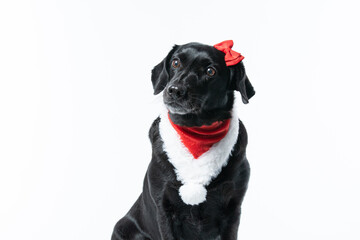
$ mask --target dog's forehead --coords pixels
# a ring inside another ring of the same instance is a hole
[[[183,45],[174,53],[174,57],[175,55],[181,59],[192,60],[196,59],[206,61],[219,61],[223,60],[223,58],[222,53],[213,47],[211,46],[200,44],[195,43],[191,43],[189,44]]]

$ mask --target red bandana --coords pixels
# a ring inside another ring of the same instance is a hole
[[[239,53],[232,50],[233,42],[232,40],[228,40],[224,41],[213,46],[217,49],[225,53],[225,61],[227,66],[230,66],[235,65],[244,59],[244,56],[243,56]]]
[[[181,126],[174,124],[171,120],[169,115],[168,117],[170,122],[173,127],[179,135],[182,142],[191,153],[195,159],[199,158],[202,154],[209,150],[212,146],[214,144],[218,142],[225,137],[229,129],[230,123],[230,118],[223,121],[219,121],[215,122],[210,125],[204,125],[200,127],[187,127]]]

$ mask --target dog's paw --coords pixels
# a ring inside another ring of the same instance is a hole
[[[205,188],[202,184],[198,184],[190,183],[189,184],[185,184],[180,187],[179,190],[179,194],[185,204],[192,205],[196,205],[201,203],[205,201],[206,199],[207,190]]]

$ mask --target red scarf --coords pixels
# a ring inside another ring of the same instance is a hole
[[[181,141],[193,156],[196,160],[198,158],[212,147],[212,145],[218,142],[225,137],[229,129],[230,123],[230,119],[215,122],[210,125],[205,125],[198,127],[189,127],[181,126],[174,124],[171,120],[170,116],[168,114],[169,121],[180,137]]]

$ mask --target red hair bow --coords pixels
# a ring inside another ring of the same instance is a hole
[[[225,61],[227,66],[231,66],[235,65],[244,59],[244,56],[237,52],[232,50],[233,42],[232,40],[228,40],[224,41],[213,46],[217,49],[225,53]]]

